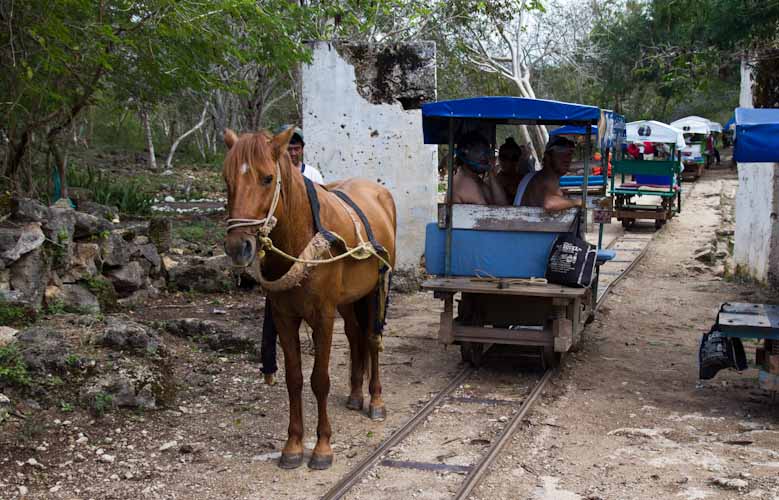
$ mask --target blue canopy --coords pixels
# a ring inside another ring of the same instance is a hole
[[[735,113],[736,130],[735,135],[735,150],[734,157],[737,162],[779,162],[779,109],[760,109],[736,108]]]
[[[597,124],[600,117],[600,111],[597,107],[546,100],[511,97],[476,97],[423,104],[422,108],[424,140],[425,144],[448,144],[449,119],[456,119],[455,138],[464,131],[483,128],[487,124],[493,129],[495,124],[572,124],[576,125]]]
[[[735,116],[734,116],[730,118],[723,127],[723,131],[727,132],[728,131],[735,125]]]
[[[586,126],[580,126],[566,125],[558,128],[548,133],[550,136],[563,135],[579,135],[583,136],[586,132]],[[591,135],[598,135],[598,126],[591,126]]]

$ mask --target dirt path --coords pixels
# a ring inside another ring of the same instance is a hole
[[[772,500],[779,498],[779,412],[768,395],[757,389],[756,369],[743,373],[721,372],[714,380],[702,383],[697,378],[697,349],[701,334],[710,328],[720,304],[727,300],[760,302],[771,300],[758,289],[727,282],[693,260],[694,252],[713,238],[721,222],[720,193],[732,193],[737,184],[734,173],[713,170],[697,182],[682,214],[659,233],[641,263],[611,294],[595,323],[589,329],[583,350],[569,357],[561,377],[544,405],[529,418],[527,430],[519,435],[475,497],[546,500],[699,499],[750,498]],[[754,348],[746,344],[748,357],[754,360]]]

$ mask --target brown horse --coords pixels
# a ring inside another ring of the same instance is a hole
[[[310,468],[325,469],[332,465],[331,428],[327,411],[327,399],[330,386],[329,363],[334,319],[337,310],[343,318],[350,349],[351,365],[350,392],[347,408],[361,411],[363,406],[363,381],[366,371],[370,373],[369,388],[370,397],[369,414],[372,419],[383,419],[386,415],[379,373],[379,343],[375,341],[379,295],[379,263],[376,257],[358,260],[350,257],[339,261],[307,267],[301,283],[285,290],[267,291],[284,356],[290,415],[287,440],[278,465],[284,468],[295,468],[303,463],[303,442],[302,373],[299,328],[303,319],[312,328],[315,347],[315,359],[310,381],[318,406],[317,441],[309,463]],[[245,222],[232,225],[225,239],[226,252],[237,266],[250,266],[257,254],[257,232],[262,233],[262,217],[275,217],[276,223],[269,235],[275,247],[292,256],[300,256],[315,236],[315,225],[302,174],[292,165],[286,149],[295,129],[291,128],[275,136],[262,132],[238,136],[228,128],[223,138],[228,149],[223,171],[228,190],[228,213],[231,220]],[[394,201],[388,190],[368,180],[350,179],[316,187],[322,227],[341,236],[349,247],[354,247],[367,237],[356,213],[330,191],[344,191],[366,215],[377,241],[386,249],[386,261],[393,267],[395,258],[396,214]],[[262,276],[270,281],[280,282],[293,266],[289,259],[270,252],[261,259]],[[332,243],[324,259],[345,252],[341,242]]]

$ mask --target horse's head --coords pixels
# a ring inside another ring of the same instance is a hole
[[[281,163],[284,162],[284,168],[288,168],[287,146],[294,132],[294,126],[275,136],[266,131],[238,136],[230,128],[224,131],[224,140],[228,150],[224,163],[223,174],[227,185],[228,197],[228,230],[225,240],[225,250],[236,266],[246,266],[251,264],[256,254],[256,234],[270,217],[280,218],[283,208],[279,201],[281,195],[280,186]]]

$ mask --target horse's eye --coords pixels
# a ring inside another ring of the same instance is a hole
[[[262,185],[268,186],[273,180],[273,175],[265,175],[261,180]]]

